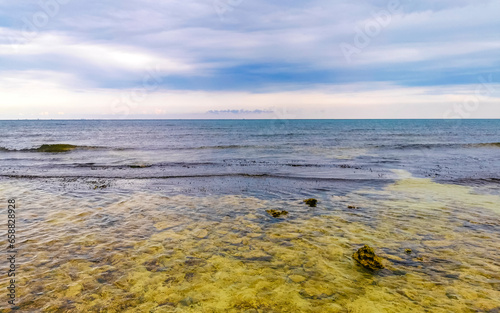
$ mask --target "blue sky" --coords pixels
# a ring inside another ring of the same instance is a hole
[[[120,1],[28,0],[20,2],[0,0],[0,118],[481,118],[500,117],[500,1],[481,0],[471,1],[392,0],[386,1],[264,1],[256,0],[152,1],[124,0]]]

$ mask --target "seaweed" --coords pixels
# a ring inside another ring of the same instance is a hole
[[[54,153],[68,152],[73,150],[77,148],[77,146],[68,144],[45,144],[36,149],[37,152]]]

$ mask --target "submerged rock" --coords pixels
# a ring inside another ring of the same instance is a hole
[[[407,254],[411,254],[412,252],[412,250],[410,249],[405,249],[405,251]]]
[[[281,217],[279,216],[284,216],[288,215],[288,212],[284,210],[276,210],[272,209],[270,210],[266,210],[267,213],[276,218]]]
[[[359,207],[354,206],[350,205],[349,204],[348,209],[359,209]]]
[[[367,245],[365,245],[353,254],[353,258],[364,267],[371,270],[376,270],[384,268],[383,264],[382,263],[382,259],[376,255],[373,249]]]
[[[153,166],[150,165],[143,164],[139,165],[130,165],[129,167],[134,169],[141,168],[148,168]]]
[[[318,200],[313,198],[308,199],[302,201],[304,202],[311,207],[316,207]]]

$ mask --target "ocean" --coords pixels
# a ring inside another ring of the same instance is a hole
[[[0,228],[2,244],[7,245],[7,199],[16,199],[16,310],[23,312],[414,312],[500,312],[500,120],[60,120],[26,121],[0,121],[0,196],[5,227]],[[383,259],[384,269],[370,271],[353,260],[353,253],[366,243]],[[11,278],[1,275],[0,286],[5,292]],[[275,218],[267,210],[285,210],[289,214]],[[302,200],[312,198],[319,200],[316,207],[307,206]],[[0,303],[3,312],[11,311],[6,299]]]

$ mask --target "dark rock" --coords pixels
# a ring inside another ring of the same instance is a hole
[[[412,250],[410,249],[405,249],[405,251],[407,254],[411,254],[412,252]]]
[[[267,213],[276,218],[281,217],[279,216],[284,216],[288,215],[288,212],[284,210],[276,210],[272,209],[270,210],[266,210]]]
[[[384,268],[383,264],[382,263],[382,259],[376,255],[373,249],[367,245],[365,245],[356,252],[353,254],[353,258],[364,267],[371,270],[376,270]]]
[[[152,166],[150,165],[131,165],[128,167],[136,169],[139,168],[148,168]]]
[[[308,199],[302,201],[304,202],[311,207],[316,207],[318,200],[313,198]]]

